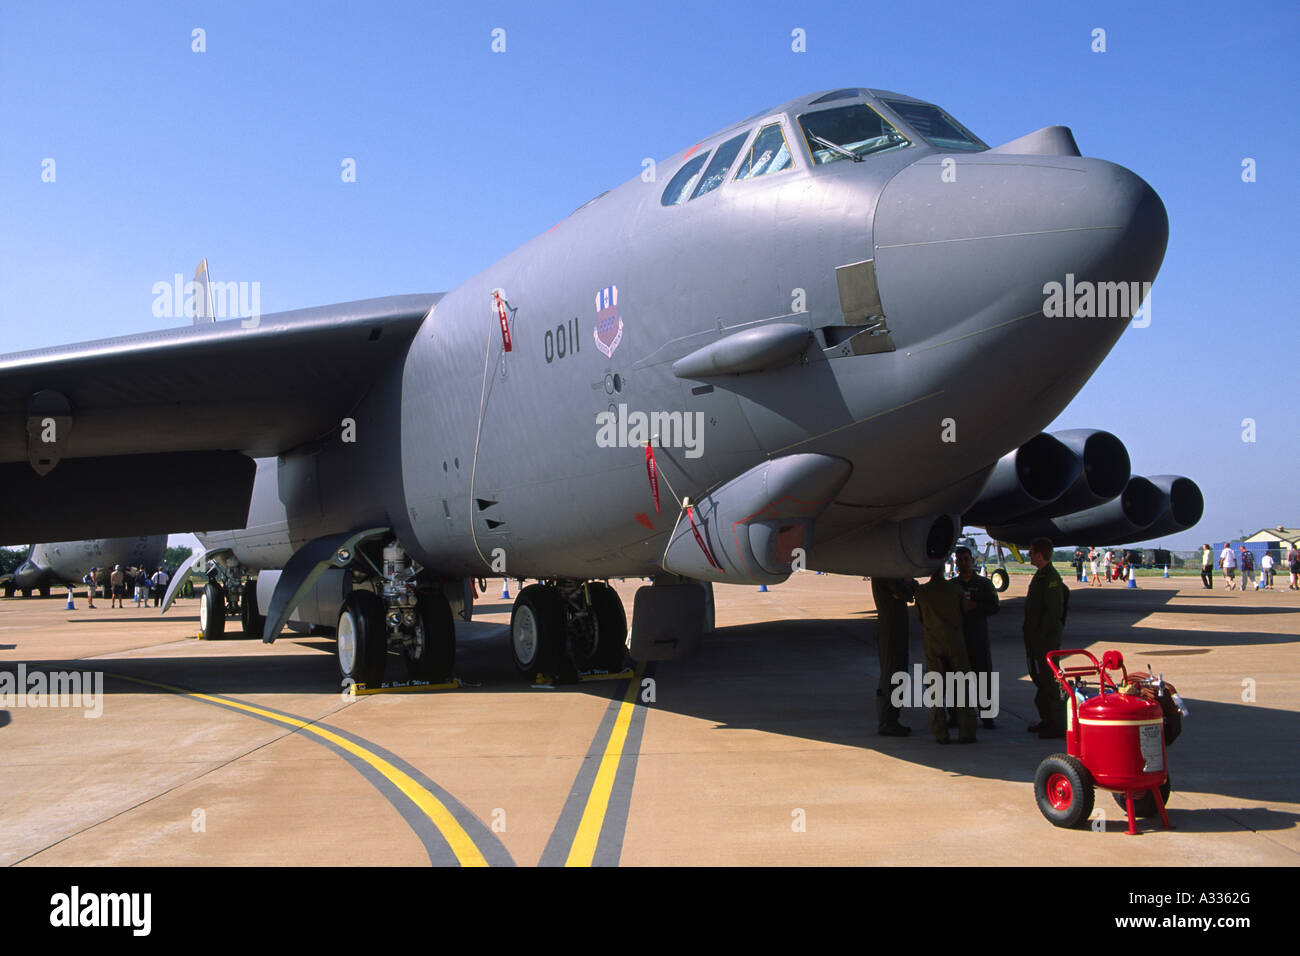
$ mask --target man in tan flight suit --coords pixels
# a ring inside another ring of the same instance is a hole
[[[952,672],[971,674],[964,636],[962,612],[960,603],[963,590],[960,585],[944,579],[942,569],[936,569],[929,581],[916,589],[916,608],[922,625],[927,676],[937,674],[944,678],[944,687],[950,685],[945,676]],[[955,709],[958,717],[959,743],[974,743],[976,739],[976,714],[971,701],[963,701],[967,706],[956,707],[956,701],[940,700],[940,706],[931,708],[931,728],[939,744],[950,744],[945,706]]]

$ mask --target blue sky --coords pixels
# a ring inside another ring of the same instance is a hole
[[[263,312],[385,294],[449,289],[548,227],[597,193],[639,174],[643,157],[663,158],[727,124],[801,93],[853,84],[891,89],[938,102],[989,143],[1003,142],[1050,123],[1071,126],[1083,152],[1129,166],[1157,189],[1170,212],[1170,247],[1153,292],[1150,328],[1132,329],[1054,427],[1106,427],[1128,443],[1136,473],[1187,473],[1206,492],[1207,515],[1197,530],[1163,542],[1180,548],[1281,522],[1300,526],[1300,379],[1295,284],[1300,275],[1296,156],[1300,5],[1267,1],[1238,10],[1210,3],[839,4],[754,3],[711,9],[688,4],[490,4],[80,3],[8,4],[0,12],[0,324],[3,352],[103,337],[185,321],[154,318],[152,286],[208,257],[215,278],[259,281]],[[983,392],[990,401],[1014,401],[1015,389],[992,363]],[[357,182],[341,182],[341,161],[356,159]],[[1243,159],[1255,159],[1257,182],[1242,183]],[[1106,30],[1106,53],[1091,52],[1095,28]],[[205,30],[206,53],[191,51],[193,29]],[[806,31],[806,52],[791,51],[794,29]],[[495,28],[505,30],[505,53],[491,52]],[[55,160],[55,183],[41,182],[46,158]],[[1255,421],[1256,441],[1241,440],[1246,417]]]

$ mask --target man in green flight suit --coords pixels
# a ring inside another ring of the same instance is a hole
[[[1051,562],[1054,546],[1049,538],[1036,538],[1030,545],[1030,561],[1037,570],[1029,586],[1025,607],[1023,630],[1029,673],[1037,689],[1035,704],[1041,720],[1027,729],[1044,739],[1063,738],[1065,733],[1065,705],[1057,683],[1045,658],[1046,654],[1061,647],[1067,597],[1066,587]]]
[[[964,637],[961,603],[962,587],[943,577],[943,569],[938,568],[928,582],[918,587],[916,593],[916,608],[922,623],[927,676],[940,674],[945,688],[953,685],[946,676],[951,673],[970,674],[970,669]],[[938,706],[931,707],[931,728],[938,744],[950,743],[945,705],[956,710],[959,731],[958,744],[976,743],[976,712],[973,706],[956,707],[956,700],[941,700]]]
[[[877,613],[875,633],[880,675],[876,693],[877,701],[878,733],[883,736],[907,736],[912,729],[899,723],[900,710],[891,703],[893,674],[907,672],[909,635],[908,604],[914,596],[915,584],[911,579],[891,579],[872,576],[871,587]]]

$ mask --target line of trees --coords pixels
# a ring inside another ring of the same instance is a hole
[[[0,548],[0,575],[13,573],[24,561],[28,552],[27,548],[16,549],[12,548]]]

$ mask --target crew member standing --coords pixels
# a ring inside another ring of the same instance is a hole
[[[1065,710],[1056,681],[1045,659],[1047,652],[1060,649],[1066,610],[1066,587],[1051,562],[1054,546],[1049,538],[1037,538],[1030,545],[1030,561],[1037,570],[1029,586],[1026,599],[1023,632],[1030,676],[1036,687],[1035,704],[1041,720],[1027,729],[1047,739],[1064,737],[1065,729]]]
[[[1207,543],[1203,545],[1201,557],[1202,564],[1201,577],[1204,588],[1212,590],[1213,573],[1214,565],[1214,559],[1212,547]]]
[[[153,606],[158,607],[162,599],[165,595],[167,586],[170,580],[169,576],[166,572],[164,566],[159,566],[157,570],[151,578],[153,602]]]
[[[916,589],[916,608],[922,624],[927,676],[939,674],[945,688],[956,685],[947,679],[948,673],[969,674],[971,670],[963,635],[960,585],[944,579],[941,569],[936,569],[931,579]],[[976,743],[976,712],[972,706],[957,706],[957,701],[944,699],[941,706],[931,707],[930,723],[937,742],[941,744],[950,743],[945,707],[956,710],[959,730],[958,744]]]
[[[891,579],[872,576],[871,584],[877,615],[875,638],[878,653],[879,679],[876,693],[877,701],[878,733],[884,736],[907,736],[912,730],[900,723],[900,709],[891,703],[893,674],[908,672],[909,627],[907,605],[914,598],[915,584],[911,579]]]
[[[996,590],[987,578],[975,573],[973,557],[968,548],[960,547],[956,551],[957,581],[960,585],[964,640],[970,665],[976,673],[979,687],[991,687],[993,675],[987,618],[998,612],[1000,603]],[[980,716],[985,729],[995,729],[994,718]],[[992,702],[981,700],[981,708],[988,706]]]

